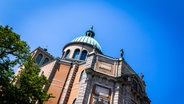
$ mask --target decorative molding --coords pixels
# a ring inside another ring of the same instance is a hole
[[[112,66],[106,64],[100,63],[99,67],[103,69],[110,70],[112,69]]]
[[[65,82],[63,80],[53,79],[53,81],[55,81],[63,83]]]

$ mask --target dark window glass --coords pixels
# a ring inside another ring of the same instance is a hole
[[[73,59],[78,59],[78,58],[80,51],[79,49],[76,49],[73,55]]]
[[[79,80],[79,83],[82,79],[84,74],[84,69],[81,73]]]
[[[39,54],[36,59],[36,63],[39,64],[43,57],[43,55],[41,54]]]
[[[45,58],[44,62],[41,64],[43,65],[49,62],[49,58]]]
[[[80,59],[81,60],[85,60],[87,55],[87,51],[85,50],[83,51],[82,52]]]
[[[76,104],[76,98],[75,98],[72,104]]]
[[[67,50],[65,55],[64,58],[68,58],[69,56],[70,50]]]

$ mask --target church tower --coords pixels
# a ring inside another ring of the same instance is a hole
[[[45,75],[48,79],[50,81],[50,85],[44,86],[45,90],[46,90],[50,93],[52,93],[55,98],[51,98],[44,104],[150,104],[150,100],[147,96],[146,91],[146,87],[145,83],[143,79],[143,75],[138,76],[135,72],[125,61],[123,57],[124,51],[120,50],[120,58],[114,58],[103,54],[102,49],[100,45],[94,38],[95,34],[92,27],[91,29],[87,30],[85,35],[76,38],[64,46],[61,57],[53,59],[50,57],[51,61],[47,63],[40,66],[41,70],[39,75]],[[38,53],[33,53],[36,54]]]

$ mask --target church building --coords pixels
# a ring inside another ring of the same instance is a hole
[[[87,33],[83,36],[77,37],[67,44],[66,44],[62,50],[62,56],[58,58],[54,58],[52,55],[47,52],[47,50],[39,47],[32,52],[31,54],[36,61],[39,66],[41,70],[39,75],[45,75],[51,84],[44,86],[44,89],[51,93],[56,98],[51,98],[43,104],[149,104],[151,102],[146,93],[146,87],[142,73],[139,77],[136,73],[126,62],[123,57],[124,51],[120,50],[120,58],[114,58],[103,54],[102,48],[98,42],[94,38],[95,34],[92,28],[85,32]]]

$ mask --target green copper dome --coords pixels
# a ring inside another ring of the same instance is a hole
[[[88,30],[86,32],[86,36],[82,36],[78,37],[71,41],[71,43],[74,42],[85,43],[96,47],[96,48],[102,52],[101,47],[98,42],[94,39],[95,34],[93,30],[93,26]]]
[[[71,41],[72,42],[79,42],[88,44],[93,46],[97,46],[95,47],[97,48],[101,51],[102,51],[101,48],[101,47],[97,41],[93,38],[89,36],[81,36],[79,37],[78,37]]]

